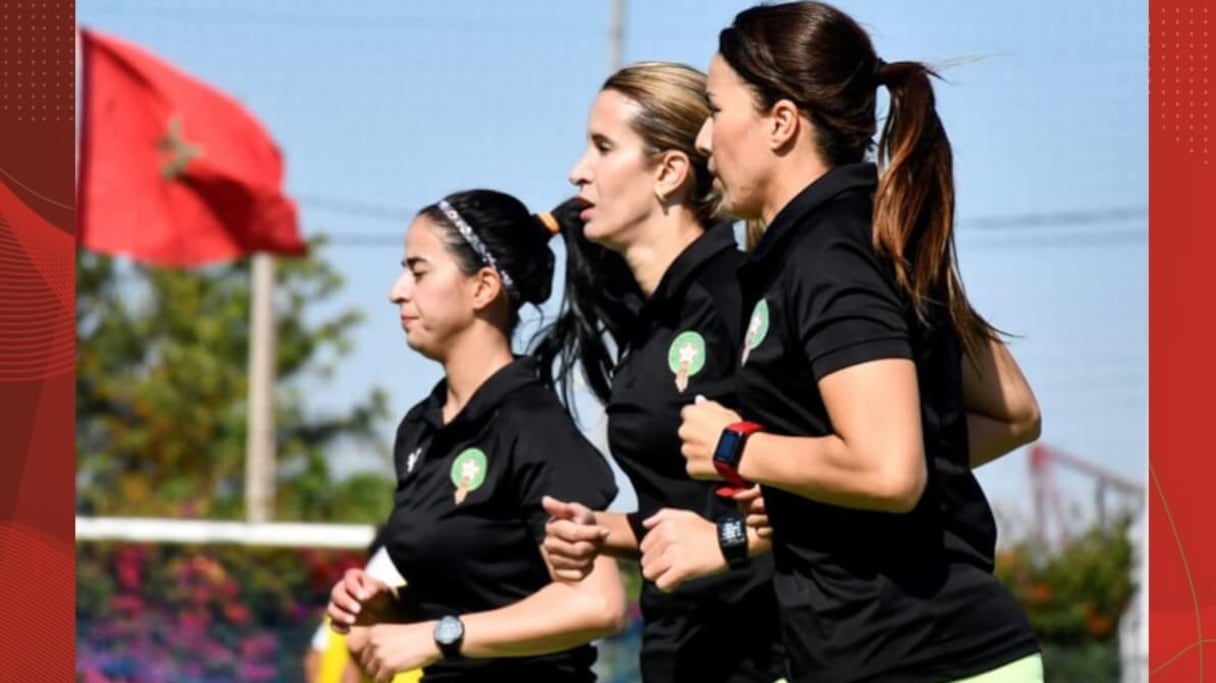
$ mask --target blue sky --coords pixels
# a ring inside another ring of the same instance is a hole
[[[587,109],[609,67],[609,0],[459,0],[447,2],[280,0],[79,0],[80,24],[130,39],[242,100],[271,129],[288,158],[288,190],[301,200],[304,232],[375,237],[372,244],[334,244],[326,255],[348,281],[334,307],[362,307],[369,319],[352,332],[356,350],[332,378],[312,378],[303,385],[317,412],[340,407],[378,385],[389,391],[393,416],[381,429],[388,444],[397,418],[432,387],[441,370],[408,350],[386,294],[399,266],[399,238],[413,209],[454,190],[482,185],[511,192],[539,210],[554,204],[570,191],[565,174],[581,152]],[[965,282],[975,305],[999,327],[1019,335],[1013,348],[1041,400],[1045,442],[1143,483],[1147,450],[1147,4],[1122,0],[1002,3],[955,0],[852,0],[837,3],[868,27],[882,58],[964,63],[946,69],[937,90],[940,112],[955,147],[959,214],[958,246]],[[624,60],[665,59],[705,68],[715,48],[717,31],[749,3],[723,0],[633,0],[626,11]],[[981,470],[979,476],[1010,534],[1028,524],[1031,495],[1026,454],[1019,452]],[[1090,480],[1061,473],[1061,489],[1082,515],[1093,506]],[[400,220],[340,209],[323,200],[402,209]],[[343,468],[389,465],[352,451],[334,455]],[[628,509],[633,495],[627,490],[617,504]]]

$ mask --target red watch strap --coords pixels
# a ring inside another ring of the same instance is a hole
[[[749,435],[764,430],[763,426],[757,423],[748,421],[740,421],[727,425],[726,429],[737,432],[744,435]]]
[[[740,477],[737,472],[723,468],[719,463],[715,463],[716,468],[726,481],[725,485],[718,487],[715,491],[716,495],[725,498],[731,498],[736,494],[750,488],[751,484]],[[739,421],[728,425],[724,429],[746,436],[763,430],[763,426],[757,423],[748,421]]]
[[[736,494],[746,491],[749,487],[743,487],[726,485],[728,486],[721,486],[715,489],[715,494],[720,497],[724,498],[733,499]]]

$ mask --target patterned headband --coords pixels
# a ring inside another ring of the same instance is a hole
[[[498,272],[503,283],[508,292],[514,296],[516,292],[512,279],[504,269],[500,268],[484,243],[476,234],[471,227],[446,200],[441,200],[438,204],[438,208],[455,227],[464,239],[489,267]]]

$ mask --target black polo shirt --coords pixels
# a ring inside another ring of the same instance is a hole
[[[710,520],[737,508],[735,502],[715,496],[715,483],[693,480],[687,474],[678,434],[681,410],[699,394],[728,404],[733,402],[734,373],[737,368],[742,307],[735,271],[743,259],[728,224],[720,224],[706,231],[674,260],[645,304],[613,378],[611,395],[607,407],[609,450],[636,490],[638,510],[626,516],[638,540],[644,538],[643,520],[666,507],[693,511]],[[766,658],[781,638],[775,624],[775,600],[771,588],[772,560],[768,553],[753,560],[750,566],[684,584],[671,594],[662,593],[648,580],[642,584],[641,608],[646,619],[643,660],[645,670],[651,654],[666,651],[673,660],[666,670],[678,680],[720,680],[738,660]],[[705,666],[718,668],[711,674],[701,672]]]
[[[1018,604],[991,574],[997,529],[990,508],[968,465],[966,414],[962,401],[962,348],[943,308],[932,311],[930,326],[921,324],[895,283],[892,263],[872,248],[872,198],[878,176],[872,163],[837,167],[799,193],[775,218],[739,273],[747,315],[737,400],[744,417],[782,435],[823,436],[833,431],[816,382],[836,370],[877,359],[910,358],[917,364],[928,474],[927,486],[918,507],[908,515],[870,512],[823,504],[766,486],[764,493],[773,530],[776,588],[794,681],[825,683],[877,680],[942,681],[974,675],[1038,651],[1036,638]]]
[[[478,612],[508,606],[534,593],[552,581],[539,549],[548,517],[540,503],[545,494],[603,510],[617,494],[613,476],[604,458],[581,434],[555,395],[540,382],[533,361],[519,358],[487,379],[450,423],[443,425],[442,408],[446,398],[446,381],[441,381],[427,398],[410,410],[399,426],[394,451],[398,480],[394,507],[386,531],[388,552],[426,619]],[[500,659],[467,659],[454,663],[441,662],[426,670],[426,680],[506,680],[519,674],[525,680],[591,680],[590,668],[595,659],[595,649],[589,645],[543,657]]]

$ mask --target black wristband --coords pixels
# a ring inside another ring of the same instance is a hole
[[[734,568],[745,566],[749,563],[748,540],[744,518],[740,512],[730,512],[718,517],[716,525],[719,546],[729,567]]]

